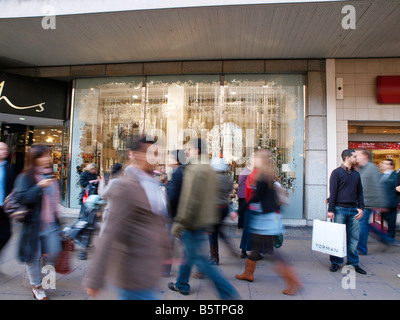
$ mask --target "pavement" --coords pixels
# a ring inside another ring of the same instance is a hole
[[[355,288],[347,285],[350,274],[342,273],[340,268],[335,274],[329,271],[330,262],[327,255],[311,250],[312,227],[286,227],[283,246],[278,249],[296,268],[300,278],[305,286],[296,296],[287,296],[281,293],[284,288],[284,281],[273,272],[273,264],[265,258],[259,261],[254,275],[256,280],[252,283],[235,279],[235,274],[242,274],[246,260],[231,256],[223,243],[220,244],[220,263],[218,267],[229,281],[233,284],[244,300],[400,300],[400,280],[397,276],[400,271],[400,248],[394,247],[387,251],[383,251],[384,246],[371,234],[369,238],[369,255],[360,257],[360,265],[367,271],[366,275],[355,274],[354,284]],[[0,300],[33,300],[28,279],[24,265],[17,261],[16,254],[20,225],[14,224],[12,237],[0,255]],[[77,257],[78,249],[71,252],[71,258],[72,272],[68,274],[57,274],[56,281],[56,289],[45,290],[50,300],[116,300],[116,295],[110,286],[105,287],[96,298],[88,297],[85,293],[81,282],[95,247],[92,247],[87,260],[79,260]],[[168,282],[175,282],[179,266],[173,265],[170,277],[161,278],[159,285],[156,289],[160,300],[218,300],[219,298],[212,283],[206,278],[200,279],[190,278],[191,292],[187,297],[167,289]],[[233,224],[225,228],[238,251],[242,233]],[[174,253],[179,262],[180,251],[179,243]],[[65,218],[63,222],[66,226],[71,222],[71,218]]]

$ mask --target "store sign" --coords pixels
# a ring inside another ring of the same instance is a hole
[[[44,107],[42,106],[46,103],[44,102],[35,105],[22,107],[16,106],[5,96],[2,96],[3,86],[4,88],[5,82],[6,81],[4,81],[0,83],[0,101],[3,100],[11,107],[15,109],[24,110],[22,109],[38,108],[34,111],[38,112],[42,112],[44,111]]]
[[[376,81],[377,91],[377,102],[384,104],[396,104],[400,103],[400,76],[378,76]]]
[[[370,150],[381,149],[400,150],[400,143],[392,142],[349,142],[349,148],[352,149],[368,149]]]
[[[38,79],[6,74],[0,74],[0,113],[11,114],[15,114],[23,116],[30,116],[65,120],[66,112],[68,89],[68,83],[46,79]]]

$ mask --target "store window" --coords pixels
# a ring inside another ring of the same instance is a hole
[[[146,133],[157,138],[157,143],[159,147],[158,160],[157,165],[163,165],[168,173],[172,172],[167,160],[168,152],[174,150],[185,150],[189,141],[198,138],[202,138],[208,141],[208,145],[210,156],[219,156],[221,151],[219,147],[212,141],[218,139],[218,135],[213,134],[220,122],[219,111],[219,98],[221,89],[219,76],[187,76],[175,77],[162,76],[158,77],[148,77],[146,95],[145,127]],[[180,160],[185,162],[185,158]],[[208,161],[208,159],[202,159]]]
[[[123,78],[84,79],[76,80],[74,99],[72,137],[70,191],[70,207],[79,207],[79,194],[81,190],[79,182],[79,175],[89,162],[97,164],[100,173],[109,173],[113,164],[126,162],[126,149],[127,137],[135,133],[142,133],[144,128],[142,94],[142,77],[133,77]]]
[[[71,177],[71,203],[76,205],[79,192],[78,171],[88,163],[93,162],[98,164],[101,171],[106,172],[115,162],[126,163],[126,138],[133,133],[145,133],[156,138],[159,149],[157,161],[154,165],[164,167],[167,173],[171,171],[167,159],[168,152],[172,150],[185,149],[190,140],[200,137],[208,142],[209,158],[222,156],[229,164],[231,177],[236,181],[256,148],[270,149],[273,153],[281,183],[288,188],[291,196],[291,204],[282,212],[286,218],[302,218],[303,188],[304,115],[302,75],[226,75],[222,86],[220,76],[194,75],[191,76],[161,76],[147,77],[147,82],[142,86],[142,78],[134,78],[80,79],[76,81],[72,144],[72,171],[78,169]]]
[[[291,200],[289,205],[282,208],[282,215],[286,218],[302,218],[303,208],[304,133],[304,108],[302,75],[227,75],[225,77],[223,115],[225,127],[229,127],[230,132],[235,132],[232,140],[228,140],[226,144],[231,148],[231,158],[229,159],[237,174],[245,167],[245,160],[249,158],[253,149],[267,149],[271,151],[278,170],[277,174],[281,184],[289,190]]]

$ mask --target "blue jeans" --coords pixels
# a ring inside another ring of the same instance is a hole
[[[360,230],[359,241],[357,249],[360,254],[367,255],[368,251],[368,245],[367,245],[369,233],[370,230],[379,236],[381,242],[388,244],[395,243],[395,239],[391,235],[381,231],[381,230],[377,229],[369,223],[370,218],[374,211],[370,209],[365,209],[362,219],[360,219]],[[397,210],[395,208],[393,216],[395,218],[397,214]],[[383,213],[383,217],[386,215]]]
[[[42,283],[41,270],[41,257],[44,253],[48,255],[47,260],[49,264],[54,264],[55,261],[59,254],[62,250],[61,239],[59,231],[59,228],[57,224],[51,224],[46,228],[39,233],[38,244],[37,249],[32,260],[26,264],[26,270],[30,280],[30,285],[39,285]]]
[[[368,249],[367,245],[369,233],[369,222],[371,215],[374,211],[370,209],[364,209],[363,217],[360,219],[359,224],[360,233],[359,236],[359,242],[357,248],[358,252],[359,252],[364,255],[367,255]]]
[[[130,290],[114,287],[117,293],[119,301],[120,300],[158,300],[157,294],[156,294],[154,290],[150,289]]]
[[[347,264],[355,266],[359,264],[359,257],[357,253],[357,246],[359,239],[359,221],[354,218],[358,214],[357,208],[348,208],[335,206],[335,213],[334,222],[346,225],[347,247]],[[334,256],[330,256],[330,260],[332,264],[339,265],[343,263],[344,259],[340,257]]]
[[[187,230],[182,235],[181,239],[184,249],[184,255],[185,263],[180,266],[179,273],[175,285],[181,292],[189,292],[190,290],[189,279],[191,271],[193,265],[196,265],[199,271],[208,276],[215,286],[221,299],[228,300],[240,299],[240,295],[236,290],[224,277],[217,268],[218,267],[212,265],[207,261],[207,257],[204,253],[204,249],[207,239],[205,238],[204,231],[191,231]]]

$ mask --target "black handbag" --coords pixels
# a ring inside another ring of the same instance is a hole
[[[18,202],[16,197],[17,193],[15,187],[10,194],[5,198],[2,208],[5,213],[9,216],[9,218],[13,219],[19,222],[24,222],[30,214],[31,213],[31,209],[25,205],[22,204]]]

